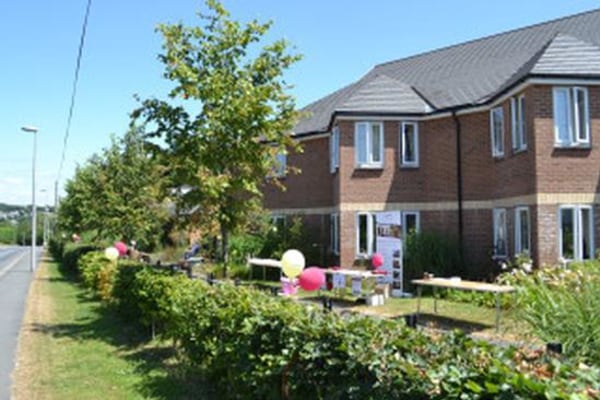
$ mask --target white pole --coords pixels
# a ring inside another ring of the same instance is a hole
[[[36,245],[36,194],[35,188],[36,172],[36,161],[37,139],[37,133],[38,129],[34,127],[28,126],[20,128],[24,131],[33,133],[33,146],[32,169],[32,212],[31,223],[32,227],[31,236],[31,260],[30,271],[34,271],[36,267],[35,247]]]

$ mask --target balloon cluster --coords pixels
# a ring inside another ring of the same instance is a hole
[[[119,241],[114,243],[114,245],[105,249],[104,254],[107,259],[111,261],[116,261],[118,258],[126,255],[128,249],[125,243]]]
[[[292,281],[298,278],[298,283],[301,288],[307,291],[314,291],[319,289],[325,282],[325,275],[323,270],[318,267],[309,267],[305,269],[305,259],[303,255],[300,251],[293,249],[286,251],[281,258],[282,270],[288,279]]]

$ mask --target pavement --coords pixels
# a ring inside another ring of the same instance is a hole
[[[28,291],[33,275],[30,271],[30,247],[0,247],[0,254],[0,400],[9,400],[11,395],[11,388],[12,382],[11,375],[15,365],[19,334],[24,313]],[[37,255],[38,261],[40,255],[39,250]]]

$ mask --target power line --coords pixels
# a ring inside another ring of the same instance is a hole
[[[63,146],[61,159],[55,183],[55,207],[57,204],[57,193],[58,183],[60,179],[65,159],[67,147],[71,124],[75,103],[76,94],[82,55],[86,33],[88,21],[92,0],[88,0],[81,33],[74,78],[72,88],[71,100],[69,110],[65,133],[63,140]]]

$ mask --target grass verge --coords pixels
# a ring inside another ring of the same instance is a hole
[[[13,399],[153,399],[206,398],[201,388],[194,387],[183,378],[184,373],[178,370],[176,359],[172,346],[158,341],[149,341],[149,332],[122,320],[113,312],[89,297],[88,293],[70,279],[62,275],[55,263],[44,262],[38,270],[30,289],[27,308],[20,337],[17,364],[14,374]]]

